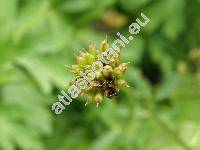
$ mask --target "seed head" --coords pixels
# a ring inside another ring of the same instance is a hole
[[[109,63],[107,64],[102,62],[102,64],[98,66],[101,68],[102,66],[102,70],[94,71],[92,71],[91,70],[93,70],[94,66],[93,67],[94,62],[99,61],[100,56],[101,56],[105,59],[106,59],[103,54],[109,49],[108,39],[106,35],[106,37],[101,43],[99,48],[95,48],[91,41],[89,43],[88,50],[84,50],[75,55],[76,57],[76,65],[72,65],[68,67],[67,67],[69,71],[73,73],[76,77],[76,79],[69,84],[72,84],[76,82],[78,78],[84,77],[82,73],[89,70],[92,72],[87,74],[89,78],[93,78],[93,79],[90,83],[88,82],[87,86],[83,89],[79,95],[80,96],[87,94],[88,96],[87,95],[85,106],[86,106],[94,101],[96,102],[97,106],[103,101],[104,97],[111,99],[115,96],[117,96],[121,88],[125,88],[129,87],[125,80],[122,79],[122,78],[126,71],[129,63],[121,63],[120,65],[120,55],[121,51],[117,50],[115,50],[111,53],[116,57],[112,57],[112,60],[105,60]]]

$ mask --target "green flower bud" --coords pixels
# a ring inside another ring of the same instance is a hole
[[[96,50],[91,41],[89,43],[89,50],[88,50],[90,54],[93,54],[91,55],[96,56]]]
[[[95,75],[96,79],[101,79],[103,75],[102,74],[101,72],[95,72]]]
[[[113,70],[111,66],[107,65],[103,68],[103,71],[102,72],[105,77],[107,77],[111,76],[111,75],[113,72]]]
[[[77,64],[80,65],[86,65],[87,63],[87,59],[85,57],[78,56],[76,57],[77,61]]]
[[[67,66],[67,68],[70,72],[76,74],[74,75],[79,75],[81,70],[79,66],[77,65],[70,65],[72,66]]]
[[[120,78],[117,82],[117,86],[120,88],[126,88],[130,86],[127,84],[125,80],[121,79]]]
[[[120,76],[121,78],[124,74],[126,70],[129,63],[123,63],[121,64],[117,67],[114,69],[114,75],[119,78]]]
[[[86,106],[91,103],[93,102],[94,97],[90,96],[88,96],[86,101],[85,106]]]
[[[109,47],[107,36],[106,37],[103,41],[100,46],[100,50],[101,52],[105,52]]]
[[[88,53],[86,54],[87,64],[92,64],[95,60],[95,56],[94,56],[91,54]]]
[[[97,108],[99,104],[103,101],[103,97],[101,93],[98,93],[96,94],[94,99],[95,99],[97,106],[96,104]]]

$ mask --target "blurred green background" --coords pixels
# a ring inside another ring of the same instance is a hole
[[[200,149],[200,0],[94,0],[0,0],[0,150],[128,150],[169,150]],[[116,33],[119,32],[124,35],[128,35],[128,27],[142,12],[151,20],[122,52],[122,62],[131,62],[125,77],[131,87],[121,91],[118,97],[113,100],[105,100],[97,109],[94,103],[85,108],[83,99],[74,100],[61,115],[55,115],[51,109],[51,105],[57,101],[57,96],[63,88],[67,90],[67,85],[73,77],[66,69],[65,65],[75,64],[74,54],[83,48],[87,49],[88,40],[92,40],[97,47],[107,34],[110,43],[117,38]]]

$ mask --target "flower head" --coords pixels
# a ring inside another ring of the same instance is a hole
[[[121,53],[119,49],[118,50],[108,51],[110,48],[109,46],[107,36],[101,43],[99,48],[95,48],[91,41],[90,43],[89,41],[88,51],[80,51],[76,56],[76,64],[68,67],[68,70],[73,73],[76,77],[76,79],[69,84],[73,84],[78,80],[84,76],[83,73],[86,72],[87,77],[91,79],[90,82],[85,80],[84,85],[85,86],[81,88],[82,90],[80,96],[84,94],[87,95],[87,99],[85,105],[87,105],[94,101],[96,102],[97,106],[103,101],[104,97],[111,99],[115,96],[117,96],[121,88],[124,88],[129,87],[125,80],[123,79],[122,78],[126,71],[129,63],[120,63],[120,53]],[[105,57],[107,52],[108,54],[109,52],[109,57]],[[93,71],[88,71],[88,70],[92,70]],[[101,60],[103,59],[104,61]],[[101,63],[96,63],[99,62]]]

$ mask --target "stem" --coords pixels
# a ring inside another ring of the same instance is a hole
[[[183,148],[186,150],[191,150],[191,148],[177,135],[171,128],[167,126],[168,125],[164,123],[158,116],[153,113],[152,112],[152,116],[151,114],[153,120],[162,127],[165,131],[169,133],[172,138]]]
[[[169,134],[176,142],[178,144],[184,149],[187,150],[191,150],[191,148],[177,135],[171,128],[167,126],[168,125],[164,123],[158,116],[158,115],[155,114],[152,108],[153,108],[153,105],[151,101],[149,100],[151,99],[146,99],[146,103],[148,110],[149,108],[150,115],[155,122],[167,132],[169,133]]]

